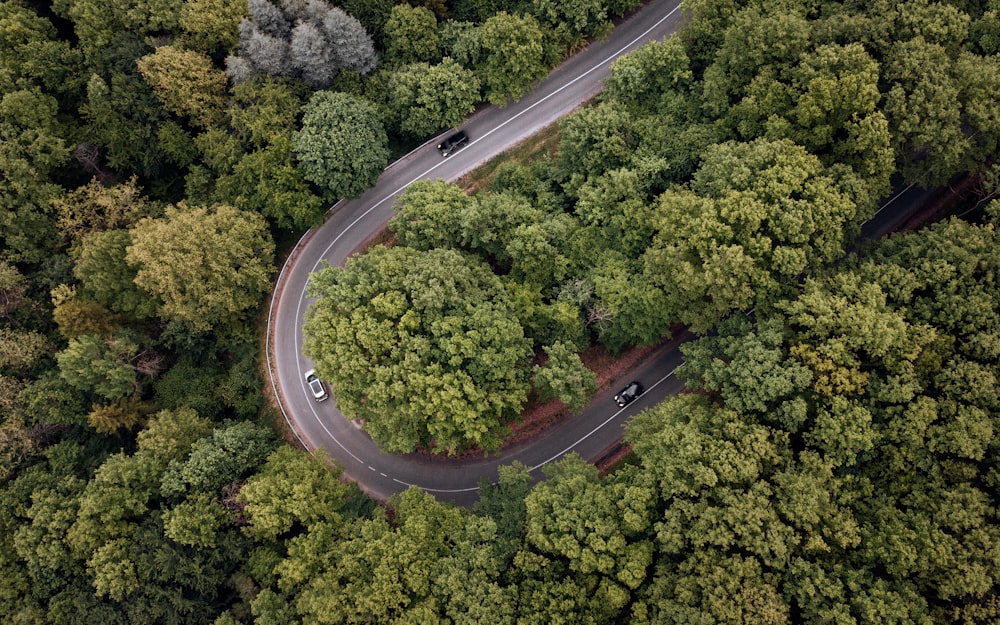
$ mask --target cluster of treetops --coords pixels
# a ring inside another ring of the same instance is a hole
[[[440,181],[416,184],[402,197],[389,244],[315,275],[306,346],[343,407],[390,451],[497,449],[528,397],[563,400],[571,412],[586,403],[595,379],[576,354],[595,343],[614,351],[662,340],[676,322],[703,336],[687,344],[681,376],[692,390],[635,417],[625,437],[635,454],[608,477],[576,457],[557,463],[536,486],[523,466],[506,467],[472,510],[456,509],[414,489],[377,506],[323,460],[283,443],[262,397],[256,320],[275,274],[275,243],[319,221],[332,199],[360,195],[394,154],[461,120],[481,101],[515,100],[568,51],[601,34],[634,4],[565,0],[428,3],[208,0],[13,0],[0,4],[0,541],[1,620],[16,624],[282,623],[545,624],[649,623],[994,623],[1000,620],[1000,290],[999,204],[849,253],[861,225],[895,185],[941,185],[959,173],[979,176],[986,199],[996,190],[1000,111],[1000,1],[690,0],[682,31],[616,62],[600,100],[562,121],[550,156],[506,166],[475,196]]]

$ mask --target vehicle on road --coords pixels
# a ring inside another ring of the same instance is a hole
[[[328,392],[323,382],[318,377],[314,369],[311,369],[305,373],[305,381],[313,398],[317,401],[325,401],[329,396]]]
[[[624,407],[633,402],[636,398],[642,394],[644,390],[642,385],[637,381],[632,381],[615,395],[614,399],[619,407]]]
[[[437,145],[437,148],[441,153],[444,158],[448,156],[464,144],[468,143],[469,139],[468,135],[463,131],[459,131],[445,138],[442,142]]]

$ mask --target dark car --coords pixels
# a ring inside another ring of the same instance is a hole
[[[305,381],[313,397],[317,401],[322,401],[328,399],[328,393],[323,383],[316,374],[315,370],[311,369],[305,373]]]
[[[637,381],[632,381],[615,395],[614,399],[619,407],[624,407],[633,401],[644,392],[643,386]]]
[[[446,157],[463,145],[469,142],[469,136],[463,131],[459,131],[445,138],[442,142],[437,145],[437,149],[441,152],[442,156]]]

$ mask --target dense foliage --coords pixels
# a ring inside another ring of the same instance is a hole
[[[635,461],[606,478],[576,457],[556,463],[537,487],[524,467],[505,467],[472,511],[458,510],[411,489],[378,508],[327,464],[280,442],[262,398],[254,320],[274,272],[275,239],[321,221],[329,200],[363,192],[395,151],[459,121],[481,100],[501,103],[523,96],[550,65],[634,6],[629,0],[435,0],[398,6],[386,0],[349,0],[340,8],[321,0],[60,0],[50,3],[10,0],[0,5],[0,524],[0,621],[25,624],[136,623],[992,623],[1000,620],[998,506],[1000,303],[996,203],[978,225],[955,220],[886,241],[845,260],[845,251],[893,181],[931,185],[990,167],[1000,140],[1000,4],[993,0],[955,2],[690,0],[684,30],[615,63],[603,97],[561,123],[556,156],[506,167],[475,197],[441,181],[416,184],[401,198],[392,244],[316,275],[308,344],[342,404],[391,450],[495,448],[530,392],[580,408],[595,384],[576,352],[594,343],[616,350],[660,340],[679,321],[706,335],[686,346],[682,376],[693,390],[635,418],[628,434]]]

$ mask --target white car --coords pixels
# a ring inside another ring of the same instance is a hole
[[[317,401],[322,401],[327,399],[329,395],[323,382],[318,377],[314,369],[311,369],[305,373],[305,381],[313,397]]]

